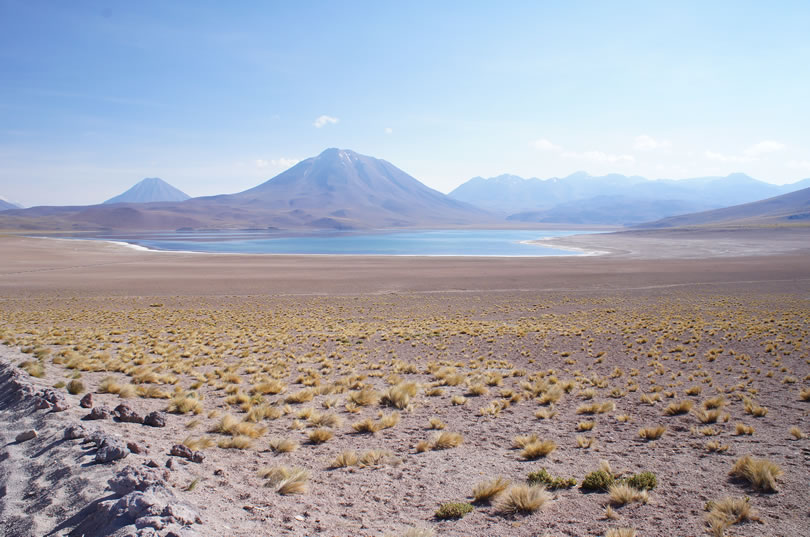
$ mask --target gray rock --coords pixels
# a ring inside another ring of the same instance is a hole
[[[148,414],[144,417],[143,424],[154,427],[166,427],[166,414],[162,412],[155,411]]]
[[[108,436],[97,451],[95,459],[97,463],[107,463],[124,458],[130,453],[126,446],[122,441]]]
[[[84,396],[83,396],[79,403],[82,408],[92,408],[93,406],[93,398],[91,393],[88,393]]]
[[[38,409],[49,409],[53,406],[48,401],[40,397],[36,397],[34,403],[35,408]]]
[[[151,487],[163,485],[165,482],[162,477],[160,472],[151,468],[139,467],[135,467],[128,465],[121,470],[112,478],[108,482],[110,487],[116,495],[123,496],[134,491],[144,491]]]
[[[129,406],[124,404],[120,404],[114,409],[113,414],[117,420],[122,422],[137,423],[141,424],[144,422],[144,418],[138,414]]]
[[[93,420],[108,419],[111,417],[111,413],[110,409],[105,405],[101,405],[103,406],[94,407],[90,412],[85,418],[87,420]]]
[[[64,438],[68,440],[83,438],[87,436],[87,431],[80,425],[71,425],[66,428],[64,432]]]
[[[140,454],[145,452],[145,449],[135,442],[127,442],[127,447],[131,453],[136,454]]]
[[[202,463],[204,459],[204,454],[201,452],[192,450],[186,446],[181,444],[176,444],[171,448],[170,455],[184,458],[196,463]]]
[[[21,443],[33,439],[37,437],[37,431],[33,430],[27,430],[20,433],[14,438],[17,443]]]
[[[50,403],[50,408],[55,412],[60,412],[68,409],[70,406],[68,402],[62,394],[50,389],[40,392],[40,397],[49,403]]]

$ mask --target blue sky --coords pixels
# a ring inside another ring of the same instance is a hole
[[[476,175],[564,176],[582,169],[595,175],[613,172],[668,179],[742,172],[769,182],[786,183],[810,176],[810,2],[579,2],[575,1],[479,2],[161,2],[0,0],[0,195],[27,205],[96,203],[117,194],[144,177],[159,176],[193,196],[240,191],[272,177],[296,161],[317,154],[327,147],[347,148],[388,160],[443,193]]]

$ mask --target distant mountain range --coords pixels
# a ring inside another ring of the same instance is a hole
[[[635,224],[651,221],[653,227],[700,225],[733,221],[810,223],[806,201],[810,179],[778,187],[741,174],[673,181],[614,174],[596,178],[581,172],[567,177],[544,180],[505,176],[490,179],[474,178],[447,195],[429,188],[389,162],[335,147],[304,161],[256,187],[234,194],[191,198],[158,178],[144,179],[128,191],[102,204],[89,206],[45,207],[1,211],[0,224],[1,229],[95,231],[122,231],[226,229],[339,230],[383,229],[387,228],[536,227],[543,223],[577,224]],[[738,207],[718,208],[743,203]],[[749,202],[770,198],[757,204]]]
[[[451,198],[426,186],[388,162],[359,154],[349,150],[327,149],[319,155],[305,160],[257,187],[235,194],[194,198],[178,202],[112,203],[90,206],[56,207],[36,207],[0,216],[0,228],[64,230],[157,230],[229,228],[248,229],[321,229],[338,230],[401,227],[437,227],[490,226],[503,221],[481,209]]]
[[[20,206],[9,201],[4,198],[0,197],[0,211],[10,210],[14,209],[18,209],[22,208]]]
[[[647,229],[702,226],[746,227],[753,225],[760,226],[778,224],[810,224],[810,187],[804,189],[758,201],[719,209],[670,217],[638,226]]]
[[[104,204],[127,203],[173,202],[178,202],[190,199],[190,196],[159,178],[145,178],[123,193],[104,202]]]
[[[679,180],[651,180],[638,176],[626,176],[617,174],[595,177],[581,171],[563,178],[540,179],[536,178],[525,179],[512,175],[503,175],[487,179],[476,177],[459,186],[448,195],[452,198],[478,206],[517,222],[531,222],[628,225],[659,219],[669,216],[706,210],[754,201],[810,186],[810,178],[790,185],[774,185],[757,180],[739,172],[725,177],[707,177]]]

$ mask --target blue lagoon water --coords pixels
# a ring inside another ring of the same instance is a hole
[[[545,230],[463,230],[384,231],[365,233],[327,232],[294,234],[268,231],[238,231],[230,230],[152,233],[146,234],[109,234],[94,236],[95,239],[122,242],[155,250],[221,253],[272,254],[367,255],[450,256],[523,256],[534,257],[564,255],[582,255],[578,252],[547,247],[526,242],[542,238],[587,233],[589,231]]]

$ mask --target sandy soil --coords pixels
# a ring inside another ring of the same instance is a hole
[[[175,384],[154,384],[161,390],[194,390],[202,396],[202,414],[170,414],[165,429],[108,420],[81,422],[90,410],[78,407],[79,396],[61,392],[71,408],[57,414],[6,398],[0,404],[0,533],[11,536],[68,535],[80,524],[87,505],[112,496],[106,482],[126,466],[143,467],[152,460],[164,472],[167,488],[199,511],[201,522],[188,528],[202,535],[401,535],[409,527],[427,528],[439,535],[605,535],[610,528],[633,527],[643,536],[708,535],[704,519],[706,502],[728,496],[748,496],[761,521],[731,526],[728,535],[805,535],[810,533],[806,468],[810,459],[808,440],[790,435],[791,426],[810,434],[810,405],[798,396],[810,383],[807,346],[810,314],[810,257],[800,241],[752,255],[750,238],[736,243],[738,254],[690,259],[657,238],[655,245],[635,246],[635,239],[606,239],[599,246],[613,255],[560,259],[335,258],[256,256],[212,256],[142,252],[104,244],[0,238],[0,361],[16,368],[40,353],[43,377],[21,376],[36,392],[67,381],[79,371],[97,406],[125,403],[141,414],[167,408],[167,400],[99,393],[105,377],[132,383],[135,363],[178,378]],[[616,507],[617,519],[605,518],[606,494],[564,488],[534,514],[507,515],[485,502],[460,521],[439,521],[432,515],[443,502],[470,501],[475,484],[498,475],[519,483],[538,468],[579,481],[606,459],[617,475],[653,471],[659,480],[647,503]],[[168,455],[171,446],[189,437],[229,438],[212,430],[224,414],[246,417],[227,397],[256,384],[265,363],[277,368],[287,391],[260,401],[283,411],[280,417],[259,422],[265,429],[247,450],[208,447],[201,465]],[[71,423],[81,423],[139,444],[145,451],[110,464],[93,464],[94,450],[79,441],[63,441],[61,432]],[[351,412],[345,407],[352,389],[365,383],[381,393],[400,380],[420,385],[407,410],[374,405]],[[763,493],[727,475],[735,460],[747,454],[773,461],[784,471],[775,493]],[[283,496],[266,487],[258,469],[282,464],[310,471],[307,494]],[[431,437],[428,420],[437,417],[465,439],[457,448],[417,453],[416,444]],[[329,468],[335,456],[346,450],[390,450],[390,460],[371,467]],[[555,441],[557,448],[546,457],[527,462],[512,445],[514,436],[532,434]],[[306,413],[335,413],[343,423],[331,427],[334,437],[322,445],[309,444]],[[402,416],[399,424],[372,435],[354,433],[352,423],[396,411]],[[727,421],[702,424],[696,413],[704,401],[722,393]],[[570,389],[554,405],[542,405],[528,385],[570,383]],[[320,391],[312,401],[285,406],[284,397],[301,389],[311,372]],[[278,455],[268,448],[272,437],[292,438],[301,448]],[[613,401],[615,409],[594,416],[577,413],[582,404]],[[668,429],[659,441],[641,442],[638,429],[661,424]],[[69,368],[71,350],[108,370]],[[666,405],[685,400],[693,401],[692,413],[665,416]],[[143,356],[118,372],[108,368],[133,352]],[[463,380],[458,384],[441,379],[440,368],[453,367]],[[32,428],[40,434],[34,440],[15,442],[15,435]],[[757,418],[746,410],[746,399],[768,410]],[[737,422],[755,427],[753,435],[735,435]],[[594,437],[594,447],[579,448],[577,437]],[[641,403],[641,394],[660,395],[658,403]],[[486,374],[500,375],[500,385],[486,385]],[[713,453],[705,448],[710,440],[727,449]],[[582,421],[594,421],[593,431],[577,431]],[[239,376],[239,384],[224,381],[226,370]],[[470,387],[481,382],[487,393],[475,396]],[[557,413],[547,420],[534,416],[542,409]],[[466,396],[466,405],[452,405],[452,396]],[[339,384],[354,375],[352,388]]]

